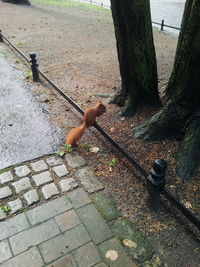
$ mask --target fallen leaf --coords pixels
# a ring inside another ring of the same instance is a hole
[[[192,207],[191,203],[187,202],[184,203],[184,204],[187,209],[191,209]]]
[[[118,257],[118,252],[114,250],[110,250],[108,251],[107,251],[106,255],[105,255],[107,259],[108,259],[112,261],[116,261]]]
[[[90,152],[94,153],[98,153],[100,149],[99,147],[91,147],[90,150]]]
[[[109,170],[110,173],[111,171],[112,173],[113,169],[110,165]]]
[[[133,248],[137,248],[137,243],[136,243],[133,241],[128,239],[124,239],[123,242],[125,246]]]

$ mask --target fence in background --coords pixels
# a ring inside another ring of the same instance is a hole
[[[161,159],[157,159],[153,164],[150,174],[120,145],[104,130],[96,123],[95,123],[94,127],[104,136],[109,143],[113,145],[115,149],[123,155],[137,170],[142,176],[146,178],[147,189],[149,194],[149,201],[148,203],[151,208],[156,211],[159,209],[160,203],[160,193],[173,205],[193,224],[200,230],[200,220],[188,209],[181,203],[176,198],[172,193],[165,188],[166,182],[165,178],[166,174],[167,164],[165,160]],[[74,101],[51,81],[39,68],[37,61],[36,54],[30,54],[30,60],[2,34],[0,29],[0,42],[6,41],[13,49],[23,57],[25,61],[29,63],[32,71],[33,77],[33,81],[37,82],[41,81],[39,75],[40,75],[63,97],[80,113],[83,115],[84,111]]]
[[[165,24],[163,19],[161,22],[162,23],[152,21],[152,25],[153,24],[161,26],[160,29],[162,32],[164,29],[164,27],[171,28],[171,29],[180,30],[180,28],[178,27],[173,26]],[[82,2],[86,2],[92,4],[93,4],[106,8],[110,9],[111,7],[107,5],[102,2],[98,2],[91,0],[78,0]]]

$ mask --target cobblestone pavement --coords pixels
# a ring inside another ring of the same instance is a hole
[[[76,153],[74,154],[67,154],[64,160],[53,155],[34,160],[11,168],[0,174],[0,195],[1,207],[11,206],[11,210],[7,213],[4,208],[0,210],[0,266],[5,267],[13,266],[17,267],[38,267],[43,266],[60,267],[64,266],[73,267],[87,267],[92,266],[99,267],[110,266],[123,267],[136,266],[126,254],[119,242],[114,236],[110,228],[98,212],[91,200],[89,194],[96,192],[104,188],[103,184],[99,181],[97,177],[93,172],[86,164],[85,160]]]

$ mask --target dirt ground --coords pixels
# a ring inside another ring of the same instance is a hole
[[[112,96],[120,86],[120,79],[113,26],[110,10],[84,6],[80,4],[72,5],[58,5],[42,4],[34,0],[31,7],[17,6],[0,2],[1,15],[0,20],[0,28],[7,38],[12,42],[28,56],[30,52],[36,52],[40,68],[48,75],[54,83],[70,96],[85,110],[101,100],[107,105],[107,113],[98,119],[99,124],[104,129],[130,153],[146,170],[150,171],[153,161],[158,158],[163,158],[168,162],[167,181],[167,188],[184,204],[189,208],[200,218],[200,189],[199,185],[200,167],[196,172],[193,178],[188,182],[184,182],[177,176],[175,156],[178,146],[177,141],[147,142],[133,138],[131,129],[148,119],[157,110],[141,107],[133,118],[129,119],[123,118],[118,115],[119,108],[113,105],[109,105],[107,96]],[[200,253],[199,232],[174,208],[164,199],[159,213],[150,212],[146,203],[147,195],[144,178],[120,155],[115,151],[95,129],[90,129],[83,137],[80,148],[81,155],[85,157],[104,183],[108,194],[115,198],[124,217],[130,218],[134,223],[152,242],[158,256],[170,266],[200,266]],[[43,81],[35,87],[35,95],[46,106],[46,110],[51,114],[52,122],[67,132],[73,127],[81,124],[81,116]],[[155,44],[158,64],[159,86],[161,97],[163,92],[172,68],[177,41],[177,36],[154,30]],[[24,69],[24,79],[31,80],[28,69],[23,66],[23,61],[16,56],[16,67]],[[89,151],[89,146],[101,148],[96,154]],[[114,167],[110,167],[109,163],[114,158],[118,160]]]

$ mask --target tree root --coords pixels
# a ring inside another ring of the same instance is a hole
[[[165,106],[145,123],[144,124],[133,129],[133,133],[136,138],[140,138],[142,139],[152,141],[150,140],[155,140],[174,139],[179,140],[182,138],[183,134],[183,130],[185,123],[188,119],[189,116],[187,110],[169,101]]]
[[[109,102],[109,104],[115,104],[120,107],[124,107],[123,106],[125,102],[126,98],[125,90],[122,89],[118,91]]]
[[[135,113],[135,111],[137,107],[137,105],[133,98],[130,96],[125,102],[125,103],[122,109],[119,113],[121,116],[128,117],[132,117]]]
[[[182,142],[181,143],[179,149],[177,153],[177,160],[178,168],[177,170],[182,179],[186,180],[190,178],[193,173],[199,162],[200,148],[200,118],[192,120],[192,121],[187,128],[185,132],[185,135]]]

